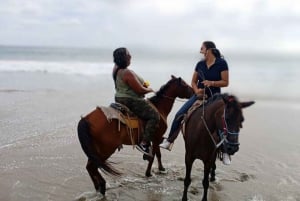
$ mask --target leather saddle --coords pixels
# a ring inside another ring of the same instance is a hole
[[[110,104],[110,107],[120,112],[120,114],[121,118],[125,121],[122,123],[125,123],[128,127],[133,129],[136,128],[140,128],[140,127],[142,124],[142,120],[139,119],[129,108],[124,105],[120,103],[115,102]]]

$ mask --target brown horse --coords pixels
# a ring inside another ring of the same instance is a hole
[[[239,102],[235,96],[224,94],[216,94],[207,101],[202,107],[198,107],[190,116],[185,125],[185,133],[184,137],[186,153],[185,154],[185,159],[186,173],[184,181],[184,190],[182,200],[186,201],[188,188],[191,182],[191,172],[193,163],[195,159],[200,159],[204,164],[204,177],[202,181],[204,191],[202,201],[207,201],[207,192],[209,185],[209,175],[211,172],[211,181],[215,181],[215,174],[217,153],[221,153],[225,149],[228,154],[233,155],[239,148],[238,135],[244,119],[241,109],[247,107],[255,103],[253,101],[247,102]]]
[[[116,175],[121,175],[118,171],[113,168],[107,160],[115,151],[118,148],[123,145],[129,145],[139,143],[139,139],[142,139],[137,130],[132,131],[133,136],[131,138],[128,132],[128,127],[122,123],[119,129],[119,120],[113,119],[109,122],[101,109],[97,108],[79,121],[78,126],[78,136],[83,150],[88,158],[86,168],[93,182],[95,189],[104,195],[106,190],[106,182],[97,169],[99,168],[105,173]],[[153,152],[152,150],[153,157],[148,158],[149,163],[146,172],[146,176],[151,176],[151,169],[155,155],[157,157],[159,170],[164,171],[165,169],[161,162],[161,154],[159,144],[162,140],[162,137],[167,128],[166,121],[167,117],[171,110],[175,100],[177,97],[182,98],[190,98],[193,94],[193,90],[183,79],[172,76],[171,80],[161,87],[159,91],[151,98],[149,100],[156,108],[159,112],[161,116],[161,120],[155,136],[153,136]]]

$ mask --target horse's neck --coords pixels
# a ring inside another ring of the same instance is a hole
[[[204,113],[206,121],[209,127],[215,127],[217,126],[217,122],[209,120],[209,119],[214,118],[216,117],[217,113],[220,113],[217,111],[221,111],[220,110],[224,104],[224,102],[220,99],[221,100],[217,100],[210,104],[206,106],[204,104],[205,110],[204,108]],[[212,130],[217,129],[215,128],[209,128]]]
[[[169,98],[169,96],[164,96],[166,97],[161,97],[160,99],[155,105],[159,112],[165,117],[167,117],[169,114],[173,106],[175,99],[176,98],[172,99],[174,98]]]

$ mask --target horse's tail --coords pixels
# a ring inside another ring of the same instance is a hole
[[[121,175],[121,173],[112,167],[110,163],[109,162],[105,160],[106,161],[101,160],[99,156],[97,155],[96,151],[93,147],[92,142],[92,137],[90,133],[89,124],[85,118],[82,118],[79,122],[77,127],[78,137],[82,148],[85,153],[89,159],[90,160],[94,162],[97,166],[97,167],[101,169],[104,173],[113,175],[117,176]]]

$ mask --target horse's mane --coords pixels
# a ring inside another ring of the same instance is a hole
[[[206,100],[202,106],[204,107],[208,107],[206,106],[210,105],[216,101],[220,99],[222,99],[225,94],[215,93],[217,94],[214,94]]]
[[[163,94],[164,96],[165,92],[168,88],[173,82],[178,81],[179,78],[177,78],[169,80],[166,84],[162,85],[158,92],[156,92],[156,94],[148,99],[151,103],[155,104],[158,103],[158,102],[162,96]]]
[[[236,96],[226,93],[217,93],[215,94],[209,98],[207,100],[204,105],[205,106],[207,106],[220,99],[223,99],[225,103],[229,103],[228,102],[232,103],[232,106],[233,104],[236,109],[238,106],[238,98],[237,100]]]

